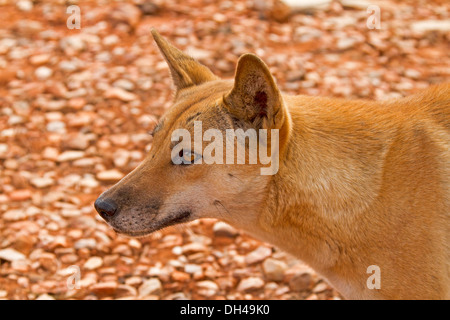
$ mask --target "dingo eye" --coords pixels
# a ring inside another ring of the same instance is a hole
[[[179,155],[181,162],[180,164],[189,165],[189,164],[193,164],[201,158],[201,155],[196,154],[196,153],[189,150],[180,150]]]

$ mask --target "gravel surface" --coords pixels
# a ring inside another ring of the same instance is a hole
[[[340,299],[340,295],[318,275],[300,261],[270,245],[259,242],[221,222],[207,219],[167,229],[142,239],[131,239],[116,235],[95,212],[93,204],[97,196],[135,167],[151,147],[152,139],[148,133],[171,103],[172,95],[168,69],[152,40],[150,31],[153,26],[172,42],[211,68],[219,76],[232,78],[237,59],[243,53],[254,52],[266,61],[284,92],[352,98],[389,99],[406,95],[431,84],[450,80],[450,3],[445,0],[380,1],[382,29],[368,29],[367,1],[321,1],[322,6],[289,7],[277,1],[252,0],[116,1],[0,1],[0,178],[0,299]],[[80,6],[81,29],[67,29],[66,3]]]

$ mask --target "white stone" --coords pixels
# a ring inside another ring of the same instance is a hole
[[[10,248],[8,248],[0,250],[0,259],[6,260],[8,261],[12,261],[25,260],[26,258],[27,257],[23,254],[15,250]]]
[[[172,253],[176,255],[181,255],[183,252],[183,248],[180,246],[176,246],[172,248]]]
[[[220,221],[216,223],[215,223],[213,227],[213,229],[215,236],[221,236],[230,237],[234,237],[238,235],[238,231],[234,228],[225,222]]]
[[[63,50],[74,50],[72,51],[78,52],[84,50],[86,46],[86,44],[84,40],[81,36],[73,35],[74,36],[70,36],[62,38],[60,42],[60,45]]]
[[[331,0],[282,0],[285,4],[289,6],[292,10],[296,11],[313,10],[320,10],[327,9],[331,3],[333,1]]]
[[[97,245],[97,241],[95,239],[91,238],[86,238],[88,239],[81,239],[75,242],[74,247],[76,249],[80,249],[85,248],[92,249],[96,248]]]
[[[184,266],[184,270],[186,273],[193,274],[197,272],[201,272],[202,271],[202,267],[200,265],[194,264],[187,264]]]
[[[120,40],[120,39],[117,35],[113,34],[111,35],[109,35],[104,38],[103,39],[103,44],[107,46],[117,44]]]
[[[45,293],[43,294],[42,294],[35,299],[37,300],[55,300],[55,298]]]
[[[413,79],[418,79],[420,78],[422,74],[417,70],[409,68],[410,69],[405,70],[405,76],[406,76]]]
[[[84,151],[69,150],[62,153],[57,157],[57,161],[59,162],[63,162],[76,160],[84,157],[85,155]]]
[[[32,10],[33,9],[33,5],[32,1],[26,0],[19,0],[21,1],[17,1],[16,6],[20,11],[28,12]]]
[[[35,74],[36,76],[39,80],[43,80],[47,79],[52,76],[53,72],[53,70],[47,67],[43,66],[41,66],[35,70]]]
[[[414,22],[411,24],[411,28],[414,32],[421,33],[432,31],[450,32],[450,20],[448,19],[446,20],[425,20]]]
[[[130,152],[124,149],[117,149],[114,153],[114,164],[116,167],[123,168],[128,164],[130,157]]]
[[[150,295],[158,295],[161,293],[162,289],[162,285],[159,279],[155,278],[151,278],[151,279],[144,281],[142,285],[140,286],[138,290],[139,294],[139,297],[142,297]]]
[[[96,178],[101,181],[114,181],[119,180],[125,175],[119,171],[115,169],[111,169],[113,170],[109,170],[103,171],[97,174]]]
[[[48,123],[46,127],[47,131],[57,133],[65,133],[66,131],[66,125],[64,122],[60,121],[52,121]]]
[[[80,186],[87,188],[94,188],[99,186],[99,182],[91,175],[86,175],[80,182]]]
[[[257,290],[263,288],[264,284],[264,282],[261,278],[255,277],[248,277],[250,278],[242,279],[237,288],[238,291],[245,292],[249,292],[255,290]]]
[[[352,48],[357,42],[357,40],[353,38],[340,38],[337,43],[337,48],[340,50],[344,50]]]
[[[136,95],[121,88],[111,87],[104,94],[106,98],[115,98],[126,102],[136,100],[139,98]]]
[[[0,155],[5,154],[6,154],[9,148],[7,144],[0,144]]]
[[[8,122],[9,125],[14,125],[21,124],[25,122],[25,119],[21,116],[15,115],[13,115],[9,117]]]
[[[35,187],[38,188],[45,188],[53,185],[55,182],[52,178],[46,177],[37,177],[39,178],[35,178],[31,179],[30,183]]]
[[[258,247],[258,248],[246,255],[245,260],[246,263],[250,265],[253,264],[261,262],[272,255],[272,251],[270,248],[263,246]]]
[[[365,0],[341,0],[341,2],[342,6],[352,8],[364,10],[368,8],[370,6],[374,4],[373,2]]]
[[[187,255],[195,253],[207,251],[207,247],[204,245],[200,243],[191,243],[187,244],[182,247],[183,253],[183,254],[187,254]]]
[[[263,271],[265,275],[269,280],[278,281],[282,281],[284,277],[284,273],[287,268],[287,266],[284,262],[280,261],[271,258],[267,258],[264,262],[262,266],[263,267]]]
[[[61,216],[65,218],[71,218],[79,216],[83,215],[82,214],[81,210],[74,208],[65,208],[61,210]]]
[[[23,219],[25,219],[27,216],[26,212],[24,210],[18,209],[14,209],[7,211],[3,214],[2,218],[6,221],[17,221]]]
[[[214,282],[209,280],[204,280],[206,281],[201,281],[196,284],[197,289],[197,293],[201,295],[206,297],[210,297],[216,295],[219,289],[218,285]]]
[[[98,268],[102,266],[103,265],[103,261],[101,257],[95,256],[94,257],[90,257],[85,263],[83,266],[85,269],[89,270],[93,270]]]
[[[129,91],[132,91],[135,87],[134,83],[129,80],[125,79],[119,79],[113,82],[113,86],[119,88]]]

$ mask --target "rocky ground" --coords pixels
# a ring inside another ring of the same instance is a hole
[[[152,139],[148,132],[171,103],[171,82],[167,68],[150,35],[152,27],[205,64],[221,77],[233,77],[236,60],[242,53],[255,52],[266,61],[284,92],[352,98],[392,99],[450,79],[450,3],[445,0],[375,1],[381,9],[381,29],[368,29],[366,22],[370,15],[367,1],[332,1],[319,8],[295,8],[265,0],[105,1],[0,1],[0,168],[0,299],[339,299],[340,295],[303,263],[277,249],[258,241],[220,222],[203,220],[165,230],[143,239],[129,239],[116,235],[95,213],[93,203],[97,196],[137,165],[151,146]],[[66,6],[77,4],[81,11],[81,29],[68,29]],[[72,286],[79,275],[78,288]]]

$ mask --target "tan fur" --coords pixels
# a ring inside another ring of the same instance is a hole
[[[174,104],[163,117],[155,133],[152,149],[142,164],[98,199],[111,199],[121,210],[106,221],[117,231],[132,236],[141,236],[173,224],[205,217],[221,219],[295,255],[310,265],[321,274],[348,299],[450,299],[450,84],[443,84],[403,99],[381,102],[284,95],[278,89],[265,64],[256,56],[247,54],[239,59],[235,81],[217,79],[208,69],[169,44],[154,30],[154,36],[169,65],[177,90]],[[203,130],[210,128],[263,128],[280,130],[280,165],[278,173],[272,176],[259,175],[260,165],[200,165],[178,166],[171,163],[171,134],[176,127],[191,130],[194,119],[203,121]],[[372,265],[380,266],[381,274],[381,289],[369,289],[366,284],[368,277],[367,268]]]

